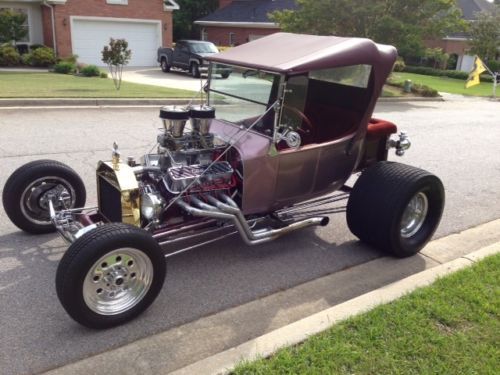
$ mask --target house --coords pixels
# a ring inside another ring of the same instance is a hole
[[[278,10],[291,9],[296,9],[297,6],[294,0],[219,0],[219,8],[214,12],[196,21],[195,24],[201,26],[201,39],[210,41],[218,45],[227,46],[233,46],[245,43],[280,31],[279,25],[271,21],[268,16],[271,13]]]
[[[425,41],[426,46],[432,48],[441,48],[446,53],[456,58],[457,63],[456,70],[465,71],[469,71],[472,69],[474,61],[474,56],[469,54],[470,47],[468,43],[470,36],[466,33],[453,33],[440,40]],[[469,22],[474,22],[476,19],[476,13],[483,11],[489,11],[493,9],[493,4],[485,0],[457,0],[457,6],[461,9],[464,19]]]
[[[86,64],[104,65],[101,61],[101,51],[104,45],[108,44],[110,38],[125,38],[129,43],[129,48],[133,51],[129,66],[149,66],[156,65],[156,52],[158,47],[172,45],[172,11],[178,8],[177,2],[169,0],[10,0],[6,1],[0,0],[0,9],[9,8],[27,14],[27,21],[28,35],[22,43],[29,45],[42,44],[53,48],[58,56],[65,57],[73,54],[78,56],[78,61]]]

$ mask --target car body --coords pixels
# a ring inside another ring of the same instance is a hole
[[[56,279],[57,294],[63,306],[72,318],[84,325],[95,328],[106,328],[129,321],[147,308],[157,296],[165,278],[165,258],[237,233],[247,245],[259,245],[296,230],[330,223],[327,215],[346,211],[348,227],[358,238],[382,251],[401,257],[413,255],[429,241],[439,223],[444,205],[444,189],[440,179],[428,172],[411,166],[387,161],[389,149],[394,148],[400,157],[411,145],[404,132],[395,137],[398,127],[389,121],[372,118],[373,110],[397,56],[395,48],[364,39],[278,33],[218,54],[204,57],[209,64],[207,84],[200,93],[202,102],[183,106],[165,106],[159,110],[163,125],[155,151],[142,156],[141,160],[121,158],[118,145],[114,144],[111,160],[98,162],[97,172],[98,207],[84,207],[85,189],[81,180],[72,169],[62,163],[44,160],[32,162],[18,169],[5,184],[3,199],[7,214],[18,227],[33,234],[57,230],[70,244],[58,268]],[[164,248],[185,243],[179,250],[164,253]],[[221,71],[231,71],[231,75],[222,80],[217,74]],[[360,174],[353,186],[347,181]],[[347,199],[347,206],[338,206]]]
[[[219,51],[213,43],[205,41],[191,40],[179,40],[176,43],[174,48],[159,48],[157,52],[157,60],[160,64],[161,68],[163,72],[169,72],[173,68],[189,72],[194,78],[199,78],[201,74],[207,74],[209,65],[206,59],[206,57],[219,53]],[[219,73],[221,76],[226,77],[230,74],[230,71],[221,70]]]

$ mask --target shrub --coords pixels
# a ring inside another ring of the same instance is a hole
[[[19,64],[21,60],[21,57],[19,53],[16,48],[8,44],[5,44],[0,46],[0,66],[15,66]]]
[[[63,61],[54,65],[54,72],[62,74],[70,74],[75,72],[76,68],[75,64],[68,62]]]
[[[489,61],[485,64],[494,72],[500,72],[500,61]]]
[[[46,67],[52,65],[56,62],[56,58],[53,49],[46,47],[40,47],[31,52],[31,60],[30,58],[31,63],[30,65],[41,67]]]
[[[419,84],[413,83],[411,89],[412,93],[425,97],[435,97],[439,96],[439,95],[438,91],[428,86]],[[399,81],[395,80],[392,76],[387,81],[387,85],[398,87],[402,89],[404,88],[404,81]]]
[[[100,76],[100,70],[94,65],[88,65],[80,69],[80,74],[87,77],[96,77]]]
[[[44,45],[40,44],[34,44],[30,45],[30,50],[33,51],[37,49],[45,47]]]
[[[439,95],[438,91],[428,86],[414,83],[412,87],[412,92],[421,96],[426,97],[435,97],[439,96]]]
[[[108,78],[108,73],[104,72],[101,72],[100,74],[100,78]]]
[[[71,63],[75,65],[77,64],[78,55],[74,55],[74,54],[60,59],[60,62],[66,62]]]
[[[402,57],[398,57],[393,67],[393,71],[400,72],[402,72],[406,66],[403,58]]]

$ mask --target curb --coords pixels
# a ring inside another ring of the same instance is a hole
[[[138,99],[136,98],[124,99],[102,98],[77,98],[73,99],[63,98],[51,98],[45,99],[27,98],[25,99],[0,99],[0,108],[23,107],[76,107],[83,106],[87,107],[114,106],[139,106],[177,104],[184,104],[191,99],[189,98],[175,98],[171,99],[153,98]]]
[[[174,375],[202,374],[228,374],[240,361],[252,361],[264,357],[268,357],[283,347],[292,346],[303,342],[310,336],[322,332],[335,324],[352,316],[371,310],[377,306],[391,302],[418,288],[430,285],[437,279],[463,269],[488,256],[500,253],[500,243],[496,243],[439,266],[421,272],[384,287],[365,294],[333,307],[263,335],[240,345],[217,354],[170,373]]]

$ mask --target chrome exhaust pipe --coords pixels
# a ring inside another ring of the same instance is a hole
[[[262,243],[271,241],[273,239],[250,240],[246,234],[244,229],[239,221],[234,215],[222,212],[214,207],[206,204],[195,197],[191,197],[194,203],[204,208],[198,208],[194,207],[180,199],[176,200],[176,204],[182,208],[188,213],[194,216],[201,217],[206,217],[218,219],[231,220],[234,224],[241,236],[244,241],[247,245],[257,245]]]
[[[267,228],[253,231],[236,203],[227,195],[221,193],[220,197],[228,203],[225,203],[209,195],[204,197],[212,204],[206,203],[194,196],[190,197],[191,201],[197,208],[179,198],[175,203],[182,208],[188,213],[194,216],[201,217],[205,217],[232,221],[246,244],[251,245],[255,245],[272,241],[285,234],[311,226],[326,226],[329,222],[329,217],[315,217],[306,219],[292,223],[283,228],[275,229],[269,229]]]

